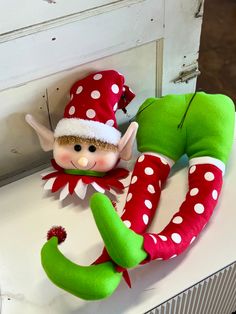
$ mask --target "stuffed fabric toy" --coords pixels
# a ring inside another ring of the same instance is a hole
[[[52,229],[48,235],[48,240],[43,247],[41,252],[42,264],[49,278],[58,286],[83,299],[94,300],[107,297],[113,293],[119,284],[123,274],[128,282],[127,270],[140,264],[144,264],[156,259],[167,260],[179,255],[189,247],[200,233],[209,220],[217,203],[221,190],[226,163],[232,146],[234,126],[234,106],[232,100],[223,95],[210,95],[200,92],[195,94],[179,95],[169,95],[159,99],[153,98],[147,99],[139,109],[136,118],[139,125],[137,136],[138,149],[142,154],[137,160],[134,168],[122,216],[119,217],[108,197],[100,193],[96,193],[92,196],[90,204],[96,224],[105,244],[105,249],[94,265],[86,266],[77,265],[68,260],[58,249],[58,243],[65,239],[65,231],[60,227]],[[168,177],[170,169],[175,162],[185,153],[189,158],[189,170],[188,175],[189,189],[182,204],[165,228],[159,233],[150,233],[146,230],[154,217],[160,196],[162,186]]]
[[[76,82],[72,87],[70,91],[71,100],[65,108],[64,117],[58,123],[54,133],[38,122],[30,115],[26,115],[26,120],[36,132],[39,138],[41,146],[45,151],[53,150],[54,159],[52,161],[52,165],[55,171],[43,177],[46,182],[44,188],[53,192],[60,191],[60,200],[64,199],[70,194],[75,194],[81,199],[85,198],[88,185],[91,185],[95,190],[104,193],[106,190],[114,193],[120,193],[124,187],[120,180],[127,177],[128,173],[127,169],[115,168],[120,159],[127,160],[131,159],[132,145],[135,139],[137,128],[137,122],[131,123],[127,131],[122,138],[118,129],[115,114],[118,109],[126,110],[125,108],[135,96],[128,86],[124,85],[124,79],[123,75],[113,70],[108,70],[91,74],[83,79]]]

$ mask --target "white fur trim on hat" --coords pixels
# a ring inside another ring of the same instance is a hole
[[[79,136],[85,138],[94,138],[99,140],[105,142],[116,145],[118,145],[121,135],[120,131],[113,127],[100,122],[75,118],[65,118],[60,120],[57,125],[54,134],[55,138],[62,136]]]

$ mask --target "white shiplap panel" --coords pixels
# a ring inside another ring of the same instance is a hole
[[[156,91],[156,84],[159,78],[156,77],[156,43],[155,42],[96,61],[46,78],[34,81],[22,86],[0,92],[0,101],[1,105],[0,118],[0,144],[1,148],[0,159],[0,180],[15,173],[32,168],[44,163],[49,162],[50,157],[41,150],[38,139],[33,130],[25,123],[24,116],[27,113],[31,113],[42,123],[48,126],[48,116],[46,102],[46,88],[48,95],[48,103],[53,126],[54,128],[58,120],[62,118],[65,105],[68,101],[69,90],[72,84],[77,80],[94,71],[113,68],[123,73],[126,79],[126,83],[133,89],[137,96],[128,108],[128,112],[132,116],[136,113],[137,109],[144,100],[151,95],[155,95]],[[117,117],[119,124],[126,122],[130,119],[121,112],[117,112]]]
[[[50,29],[46,29],[39,32],[12,40],[4,42],[0,44],[0,90],[23,84],[26,82],[55,73],[107,56],[153,41],[163,36],[163,0],[157,2],[156,0],[145,0],[129,6],[119,8],[89,17]]]
[[[236,296],[235,292],[236,284],[235,280],[236,274],[236,263],[235,263],[207,278],[201,282],[181,293],[177,296],[173,298],[161,305],[150,311],[146,312],[146,314],[156,314],[160,312],[163,314],[231,314],[236,308]],[[222,287],[222,277],[227,284]],[[201,305],[200,309],[196,302],[196,296],[198,299],[198,301]],[[217,301],[220,297],[221,301],[216,307]],[[176,308],[176,302],[179,305]],[[221,296],[224,295],[224,298]]]
[[[1,0],[0,5],[0,34],[12,31],[32,25],[39,23],[42,23],[46,21],[68,15],[98,7],[111,3],[117,2],[121,2],[123,1],[107,0],[91,0],[87,1],[81,0],[72,0],[68,1],[58,0],[15,0]]]
[[[165,24],[164,37],[165,39],[163,57],[163,80],[162,84],[163,88],[163,94],[180,93],[178,94],[195,91],[196,79],[192,79],[187,83],[180,83],[176,84],[172,81],[179,76],[180,72],[187,70],[192,69],[193,65],[197,65],[198,53],[199,49],[202,18],[196,18],[195,15],[199,7],[200,0],[193,0],[189,1],[183,0],[179,0],[175,1],[171,0],[165,0]]]

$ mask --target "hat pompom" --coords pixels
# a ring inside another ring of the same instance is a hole
[[[126,108],[128,104],[132,101],[135,96],[135,95],[131,89],[126,85],[124,85],[123,88],[123,93],[118,103],[118,109],[120,109],[125,113],[127,112]]]
[[[65,240],[67,236],[67,234],[65,230],[62,226],[53,226],[47,233],[47,240],[49,240],[53,237],[57,237],[58,241],[58,244],[60,244],[65,241]]]

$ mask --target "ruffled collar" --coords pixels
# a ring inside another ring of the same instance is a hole
[[[102,172],[90,171],[86,171],[75,169],[64,169],[58,165],[54,159],[51,160],[52,167],[56,170],[42,177],[46,182],[43,189],[49,190],[53,193],[60,191],[60,200],[64,199],[69,195],[75,193],[80,199],[84,199],[86,195],[88,185],[90,185],[97,191],[103,193],[106,191],[113,193],[122,193],[124,188],[123,183],[119,181],[128,177],[129,171],[123,168],[116,168],[106,173]]]

